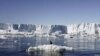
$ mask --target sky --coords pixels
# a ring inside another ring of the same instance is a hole
[[[0,22],[3,23],[10,23],[25,24],[47,24],[45,25],[50,24],[62,24],[60,25],[64,24],[63,25],[71,24],[86,23],[100,23],[100,0],[0,0]]]

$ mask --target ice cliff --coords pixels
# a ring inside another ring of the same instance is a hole
[[[76,34],[80,33],[93,34],[100,34],[100,24],[92,23],[87,23],[77,24],[63,25],[42,25],[28,24],[12,24],[0,23],[0,34],[10,33],[15,34],[13,33],[18,34],[24,33],[22,34],[26,33],[39,34]]]

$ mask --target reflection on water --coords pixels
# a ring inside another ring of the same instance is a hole
[[[33,46],[41,45],[46,44],[50,44],[50,41],[47,40],[51,40],[53,44],[64,46],[72,47],[79,50],[81,49],[85,50],[83,49],[90,50],[100,50],[100,44],[99,46],[100,42],[100,38],[94,38],[94,36],[80,37],[82,36],[74,36],[73,38],[71,37],[72,38],[68,37],[64,38],[63,36],[55,37],[20,37],[16,36],[18,37],[7,37],[7,39],[0,39],[0,48],[1,46],[0,51],[10,51],[8,52],[17,51],[26,50],[28,47]],[[79,54],[81,53],[75,54],[72,53],[68,54],[70,53],[65,53],[63,54],[59,52],[58,53],[51,51],[46,51],[40,50],[42,51],[38,51],[31,55],[32,56],[100,56],[100,54]],[[10,54],[6,53],[0,53],[0,56],[31,56],[26,54],[28,53],[23,53],[21,52],[19,53]],[[4,48],[6,49],[2,49],[2,47]]]
[[[63,54],[61,53],[49,51],[40,51],[42,52],[38,51],[37,52],[29,54],[27,55],[32,56],[63,56]]]
[[[60,56],[63,56],[100,56],[100,54],[77,54],[69,53],[65,53]],[[49,53],[49,54],[44,53],[46,54],[42,54],[32,55],[27,55],[30,56],[59,56],[58,54],[53,55]]]

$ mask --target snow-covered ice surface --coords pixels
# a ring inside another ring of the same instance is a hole
[[[40,56],[38,55],[42,56],[62,56],[64,52],[68,51],[72,51],[72,47],[61,46],[50,44],[52,45],[42,45],[34,47],[29,47],[27,51],[29,54],[30,55]]]

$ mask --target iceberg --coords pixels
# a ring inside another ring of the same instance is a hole
[[[29,47],[27,51],[29,55],[34,55],[38,56],[38,54],[41,56],[62,56],[64,52],[68,51],[72,51],[74,49],[71,47],[61,46],[50,44],[52,45],[42,45],[34,47]]]

